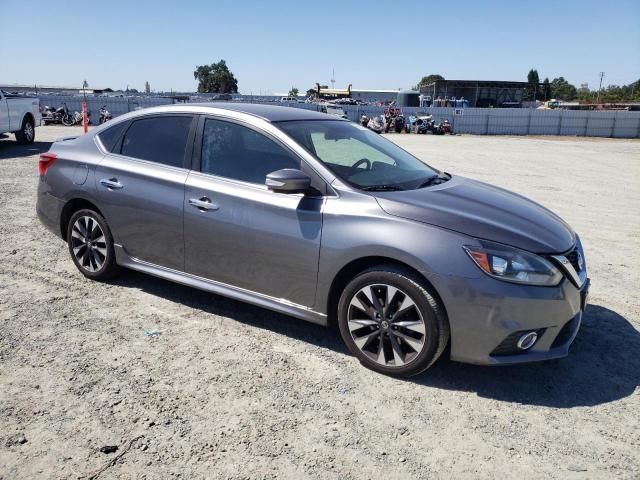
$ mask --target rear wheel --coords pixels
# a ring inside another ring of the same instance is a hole
[[[73,126],[75,122],[73,116],[66,114],[67,115],[63,115],[61,120],[64,126]]]
[[[67,233],[68,248],[73,261],[80,272],[87,277],[96,280],[106,280],[118,273],[119,269],[115,261],[115,253],[111,233],[103,217],[98,213],[89,209],[82,209],[73,214],[69,222]]]
[[[33,121],[26,116],[25,117],[22,123],[21,130],[15,133],[16,139],[18,143],[24,145],[33,143],[35,136],[35,127]]]
[[[444,311],[428,287],[410,273],[391,265],[372,268],[361,273],[348,284],[340,299],[338,309],[338,322],[342,338],[352,353],[367,367],[381,373],[399,376],[411,376],[421,372],[433,364],[441,354],[449,340],[449,327]]]

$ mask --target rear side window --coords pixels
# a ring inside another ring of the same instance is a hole
[[[123,121],[108,128],[99,133],[98,137],[103,146],[107,151],[112,152],[117,143],[128,122]]]
[[[146,118],[134,121],[126,132],[122,142],[121,154],[127,156],[176,167],[183,167],[187,142],[192,121],[192,116],[166,116]]]
[[[267,174],[285,168],[300,169],[300,160],[279,144],[268,137],[249,128],[233,123],[217,120],[207,119],[204,127],[202,144],[201,165],[201,172],[251,183],[264,184]]]

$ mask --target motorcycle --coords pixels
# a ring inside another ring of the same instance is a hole
[[[433,131],[434,125],[433,116],[423,111],[419,111],[413,115],[409,116],[409,124],[413,129],[414,133],[419,134],[425,134],[430,131]]]
[[[384,116],[375,116],[368,120],[367,128],[379,134],[383,133],[386,129],[386,122]]]
[[[111,114],[107,109],[106,105],[104,105],[100,107],[99,114],[99,124],[103,124],[112,119],[112,115]]]
[[[106,105],[103,105],[100,109],[99,124],[102,124],[112,119],[113,118],[110,112],[107,110]]]
[[[83,121],[83,116],[81,112],[75,111],[73,115],[73,119],[74,125],[82,125]],[[91,115],[91,111],[87,111],[87,118],[88,124],[92,124],[90,119]]]
[[[45,106],[42,112],[42,124],[46,125],[54,123],[60,123],[66,126],[72,126],[75,122],[74,117],[69,111],[65,102],[61,107],[55,109],[49,106]]]
[[[442,133],[443,134],[448,134],[452,135],[453,133],[452,127],[450,123],[446,118],[439,126]]]

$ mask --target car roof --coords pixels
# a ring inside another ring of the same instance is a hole
[[[281,106],[259,104],[216,102],[211,102],[207,103],[189,103],[188,106],[199,106],[220,109],[225,109],[257,116],[270,122],[298,121],[307,120],[335,120],[332,116],[312,110],[308,110],[304,108]]]

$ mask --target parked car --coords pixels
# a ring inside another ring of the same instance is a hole
[[[211,97],[211,101],[223,101],[227,102],[228,101],[232,101],[233,99],[232,95],[227,93],[220,93],[222,94],[217,94]]]
[[[299,100],[295,97],[292,97],[289,96],[285,97],[280,97],[280,100],[278,100],[282,103],[297,103],[298,101]]]
[[[345,344],[364,365],[384,374],[413,375],[431,366],[447,347],[452,360],[488,365],[509,364],[565,357],[578,331],[590,286],[580,238],[561,218],[540,205],[521,196],[481,182],[439,171],[361,125],[307,110],[254,104],[167,105],[128,113],[83,135],[58,141],[40,157],[37,213],[43,224],[65,240],[72,260],[83,276],[104,282],[125,267],[325,325],[337,324]]]
[[[0,89],[0,134],[9,133],[14,133],[17,142],[21,144],[31,144],[35,139],[35,128],[40,125],[41,116],[40,111],[39,99],[35,97],[28,97],[23,95],[11,94]]]
[[[320,104],[319,112],[320,112],[336,116],[343,119],[349,118],[344,109],[336,105],[332,104]]]

